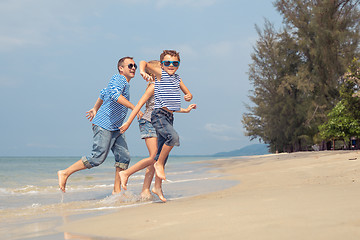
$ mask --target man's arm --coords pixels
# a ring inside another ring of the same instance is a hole
[[[103,97],[104,91],[104,89],[102,90],[101,91],[100,97],[97,100],[93,108],[86,112],[86,116],[89,121],[92,121],[96,114],[98,110],[101,106],[103,104],[103,100],[100,98]]]

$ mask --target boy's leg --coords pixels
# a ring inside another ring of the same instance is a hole
[[[152,114],[152,118],[151,120],[152,124],[156,130],[158,138],[158,153],[155,159],[158,161],[154,164],[156,175],[162,179],[166,180],[165,172],[164,170],[164,166],[166,162],[168,156],[174,145],[175,146],[179,146],[180,144],[179,140],[179,136],[173,127],[173,122],[174,118],[172,113],[170,113],[163,109],[155,109]]]
[[[149,166],[154,164],[155,162],[154,158],[155,158],[157,150],[157,138],[146,138],[145,141],[147,147],[149,152],[149,157],[141,160],[135,164],[131,167],[125,170],[120,172],[121,186],[123,189],[127,190],[127,187],[126,187],[128,179],[131,175]],[[145,185],[145,181],[149,181],[149,185],[150,185],[152,180],[152,175],[150,180],[145,176],[144,183]]]
[[[158,177],[163,180],[166,180],[165,172],[164,168],[166,159],[167,159],[169,154],[173,147],[174,146],[169,146],[165,144],[162,147],[159,157],[157,161],[154,165],[155,170]]]
[[[65,192],[65,190],[67,179],[70,175],[80,170],[86,169],[85,165],[84,165],[82,160],[80,159],[69,167],[67,169],[58,171],[58,176],[59,186],[62,191]]]

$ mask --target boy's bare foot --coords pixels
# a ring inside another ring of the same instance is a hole
[[[121,192],[122,191],[117,191],[113,190],[112,195],[120,194]]]
[[[158,189],[154,187],[153,186],[152,191],[153,193],[157,195],[162,202],[166,202],[167,201],[165,197],[163,195],[162,189],[160,188]]]
[[[165,172],[164,170],[164,166],[163,166],[157,162],[154,165],[156,175],[161,179],[164,180],[166,180]]]
[[[141,200],[144,201],[152,200],[153,199],[153,195],[151,193],[149,189],[146,189],[142,191],[140,195],[141,196]]]
[[[125,185],[127,185],[128,177],[129,177],[124,171],[120,171],[119,174],[121,183],[121,187],[125,190],[127,190],[127,186]]]
[[[63,170],[57,172],[58,176],[59,187],[61,191],[63,191],[65,194],[65,189],[68,176],[65,174]]]

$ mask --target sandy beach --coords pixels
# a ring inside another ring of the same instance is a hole
[[[73,234],[95,238],[123,239],[275,239],[315,239],[319,240],[340,239],[360,239],[360,151],[325,151],[323,152],[305,152],[286,154],[276,154],[248,157],[245,161],[241,158],[222,159],[211,161],[212,171],[218,171],[227,175],[224,179],[238,180],[239,184],[228,189],[198,196],[171,201],[164,203],[153,203],[137,207],[121,209],[114,213],[75,221],[59,227],[59,231],[67,232],[70,239]]]

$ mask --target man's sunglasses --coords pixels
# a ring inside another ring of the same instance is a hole
[[[175,67],[179,67],[180,63],[180,61],[163,61],[161,62],[164,66],[169,67],[171,64]]]
[[[134,67],[136,69],[137,69],[137,65],[135,64],[130,63],[129,65],[128,63],[128,68],[131,69]]]

